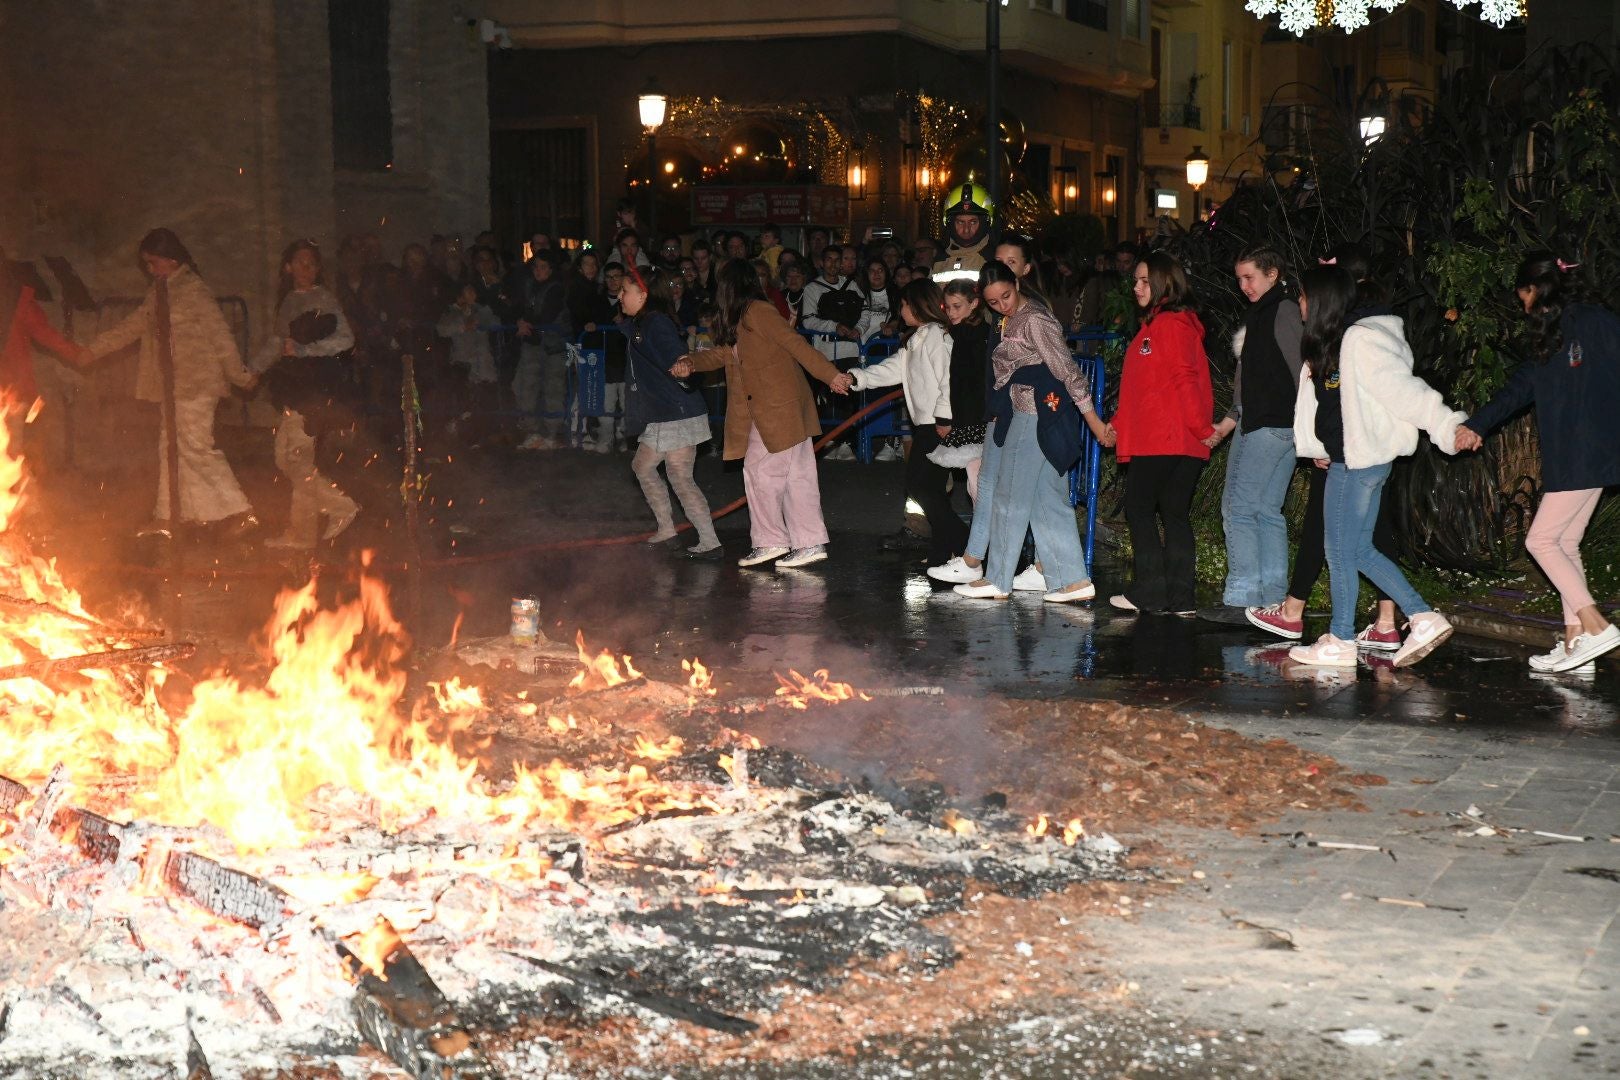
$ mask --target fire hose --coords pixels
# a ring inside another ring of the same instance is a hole
[[[417,562],[370,563],[371,570],[409,571],[418,568],[446,568],[499,562],[540,553],[632,544],[642,541],[652,535],[651,530],[616,536],[538,542],[504,550],[473,555],[422,559]],[[220,579],[243,579],[280,576],[285,571],[278,567],[255,569],[228,569],[216,566],[204,569],[186,570],[161,569],[130,564],[112,564],[106,567],[130,573],[154,576]],[[902,397],[902,390],[894,390],[880,397],[861,408],[815,441],[812,449],[818,454],[834,440],[861,420]],[[743,496],[713,511],[711,517],[717,519],[732,514],[747,504],[747,497]],[[312,573],[317,575],[335,566],[316,562],[311,565]],[[689,522],[677,526],[677,532],[685,532],[693,527]]]

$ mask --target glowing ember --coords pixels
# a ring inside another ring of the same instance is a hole
[[[977,834],[978,828],[975,822],[958,814],[955,810],[947,810],[942,816],[941,820],[945,827],[957,835],[970,837]]]
[[[1031,837],[1038,838],[1044,837],[1047,833],[1049,828],[1049,818],[1045,813],[1038,815],[1037,820],[1026,827],[1026,831]]]
[[[684,748],[684,741],[678,736],[671,736],[662,743],[655,743],[643,735],[637,735],[634,755],[639,758],[656,761],[667,760],[680,754]]]
[[[1063,832],[1063,843],[1068,846],[1073,846],[1087,835],[1081,819],[1076,818],[1070,820],[1065,826]]]
[[[831,680],[827,669],[817,669],[809,679],[790,668],[787,678],[777,673],[776,678],[780,684],[775,695],[785,699],[784,703],[796,709],[806,709],[811,701],[834,703],[851,700],[871,701],[870,696],[853,688],[850,684]]]
[[[605,649],[593,658],[586,651],[582,630],[576,633],[576,644],[583,669],[575,675],[568,685],[571,691],[582,691],[611,688],[642,677],[641,673],[635,669],[628,654],[622,658],[622,669],[620,659]]]

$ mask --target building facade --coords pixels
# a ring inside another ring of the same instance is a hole
[[[628,194],[646,225],[650,187],[657,189],[660,232],[691,227],[692,187],[719,182],[843,185],[849,189],[848,221],[847,234],[859,238],[884,227],[906,236],[939,231],[938,210],[984,141],[986,5],[980,0],[835,0],[810,6],[790,0],[736,0],[684,6],[675,20],[668,5],[644,0],[590,0],[564,5],[532,0],[495,0],[486,7],[510,35],[514,49],[494,56],[489,76],[494,216],[503,235],[546,231],[566,240],[601,239],[611,227],[613,206]],[[1001,8],[1003,119],[1018,166],[1013,188],[1076,210],[1099,210],[1121,231],[1129,231],[1140,163],[1140,97],[1149,82],[1147,0],[1018,0]],[[671,102],[671,118],[658,133],[658,159],[649,162],[636,96],[654,78]]]

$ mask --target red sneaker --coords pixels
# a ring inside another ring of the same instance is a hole
[[[1244,610],[1249,622],[1256,627],[1283,638],[1296,641],[1301,639],[1303,631],[1303,619],[1289,620],[1283,616],[1283,604],[1279,603],[1264,607],[1249,607]]]
[[[1395,652],[1401,648],[1402,639],[1398,629],[1381,630],[1374,624],[1370,624],[1355,637],[1357,648],[1385,652]]]

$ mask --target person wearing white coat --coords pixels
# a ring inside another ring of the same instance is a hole
[[[1299,454],[1328,470],[1324,503],[1324,522],[1332,604],[1330,631],[1312,645],[1292,648],[1289,656],[1299,664],[1351,668],[1358,662],[1354,633],[1360,574],[1369,577],[1410,619],[1410,633],[1393,659],[1396,666],[1415,664],[1450,636],[1453,628],[1443,615],[1433,610],[1409,583],[1398,566],[1374,547],[1372,537],[1383,488],[1395,459],[1415,452],[1421,428],[1443,452],[1455,455],[1457,428],[1467,417],[1447,407],[1440,394],[1413,373],[1414,359],[1399,316],[1376,312],[1345,325],[1356,298],[1356,282],[1346,270],[1326,265],[1302,274],[1300,306],[1305,328],[1301,351],[1311,376],[1300,378],[1293,433]]]
[[[929,566],[938,566],[963,553],[968,537],[968,528],[952,507],[948,490],[949,471],[929,460],[929,454],[951,427],[950,380],[951,343],[941,287],[930,280],[922,279],[907,284],[901,293],[900,316],[906,326],[916,328],[897,353],[868,367],[858,367],[849,372],[856,390],[901,384],[913,428],[911,449],[906,466],[906,493],[922,507],[930,528]]]

